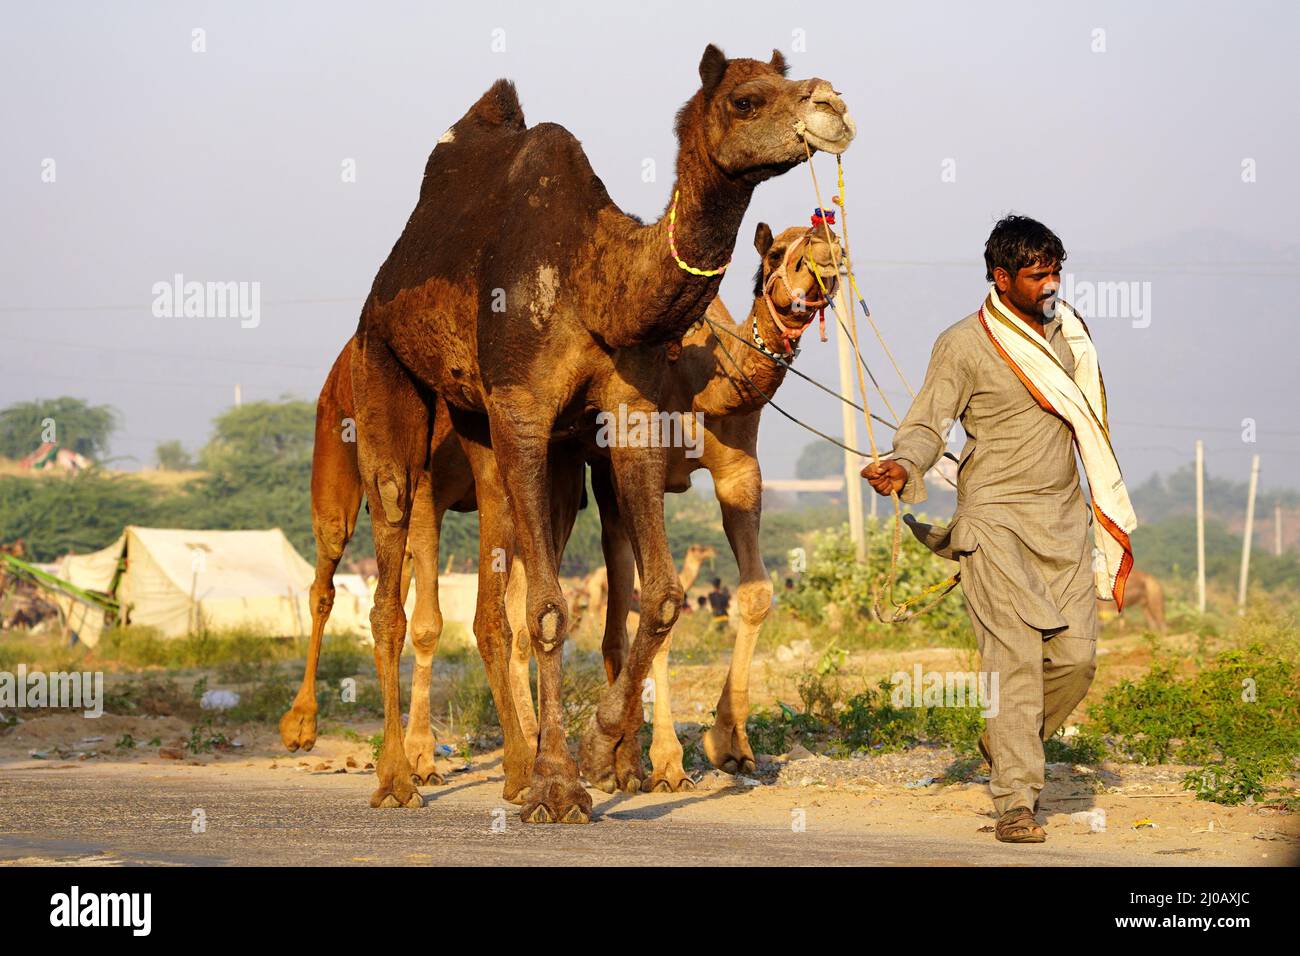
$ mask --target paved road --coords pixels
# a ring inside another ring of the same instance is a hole
[[[498,777],[452,778],[448,786],[427,789],[424,810],[373,811],[364,804],[374,777],[360,774],[309,774],[251,768],[84,764],[64,769],[6,769],[0,772],[0,863],[328,865],[393,864],[430,865],[624,864],[831,865],[1113,865],[1192,862],[1185,857],[1142,857],[1044,845],[1030,848],[1002,846],[983,833],[956,840],[877,824],[862,826],[843,813],[833,819],[810,806],[804,833],[791,831],[791,803],[805,798],[792,791],[767,793],[728,790],[677,795],[595,796],[596,821],[587,826],[527,826],[500,799]],[[203,810],[207,832],[192,833],[195,808]]]

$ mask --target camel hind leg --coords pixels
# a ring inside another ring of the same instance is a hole
[[[311,480],[313,532],[316,544],[316,571],[309,595],[312,624],[305,670],[299,690],[290,709],[282,716],[279,727],[282,743],[291,751],[313,749],[317,734],[316,676],[324,631],[332,610],[335,594],[333,578],[346,547],[354,533],[362,497],[362,490],[355,443],[347,439],[343,423],[349,411],[332,399],[332,391],[328,382],[318,405]]]
[[[592,608],[595,625],[603,627],[602,649],[607,679],[610,685],[616,680],[628,656],[627,622],[635,586],[635,557],[617,502],[611,463],[606,460],[592,461],[592,486],[601,519],[601,546],[606,568],[604,599],[600,606]]]
[[[627,621],[635,584],[635,560],[631,542],[619,510],[609,461],[593,464],[593,488],[600,512],[602,548],[608,570],[608,598],[602,646],[608,680],[613,685],[628,656]],[[673,724],[668,673],[668,659],[671,632],[653,659],[651,671],[653,694],[653,731],[650,749],[651,772],[642,785],[643,790],[660,792],[692,789],[695,785],[683,768],[683,751]]]
[[[432,731],[430,708],[432,665],[443,624],[438,597],[438,557],[441,514],[435,507],[431,476],[427,470],[420,480],[412,506],[408,532],[408,554],[415,573],[416,601],[410,624],[410,635],[415,654],[409,715],[403,747],[412,769],[414,783],[440,785],[445,781],[435,768],[436,740]],[[407,579],[403,592],[403,606],[410,576],[404,575]]]
[[[645,779],[639,734],[643,722],[642,691],[655,659],[677,620],[684,595],[666,539],[663,503],[667,454],[664,448],[627,447],[616,443],[609,448],[615,495],[620,513],[626,522],[642,584],[641,611],[636,634],[621,669],[601,698],[580,748],[580,763],[591,785],[607,792],[640,790]],[[634,383],[612,378],[600,398],[603,408],[615,408],[625,402],[628,408],[651,417],[655,412],[654,397],[645,395]]]
[[[538,717],[530,686],[531,639],[527,625],[527,568],[522,558],[517,558],[512,564],[506,590],[506,606],[511,638],[509,674],[511,690],[520,724],[535,753],[539,729]],[[572,443],[557,443],[552,445],[549,454],[551,482],[550,506],[557,565],[562,556],[574,526],[584,490],[586,470],[581,447]]]
[[[422,807],[422,798],[412,782],[413,773],[404,749],[400,707],[399,661],[406,634],[406,617],[401,598],[403,572],[411,513],[422,475],[426,471],[430,445],[431,402],[383,343],[359,337],[352,364],[358,423],[358,456],[363,488],[369,501],[379,578],[370,616],[384,711],[383,742],[376,768],[377,786],[369,801],[372,808]]]
[[[522,558],[516,558],[512,564],[506,590],[507,617],[511,639],[509,672],[511,690],[522,731],[535,756],[539,726],[530,683],[531,639],[526,622],[527,570]]]

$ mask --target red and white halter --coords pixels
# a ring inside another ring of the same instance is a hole
[[[824,311],[831,304],[828,296],[810,301],[804,298],[805,293],[792,287],[789,278],[789,269],[797,251],[807,244],[817,235],[815,226],[811,226],[804,234],[786,248],[779,267],[773,270],[764,283],[762,292],[770,317],[781,333],[785,353],[777,353],[768,348],[758,331],[757,314],[752,322],[752,335],[759,348],[770,357],[785,360],[796,357],[800,350],[798,343],[804,331],[812,324],[811,319],[799,327],[792,327],[784,321],[771,296],[771,290],[777,282],[781,283],[787,297],[799,312],[813,311],[819,320],[821,341],[827,341],[824,325]],[[808,267],[820,277],[829,278],[834,276],[823,277],[816,263],[810,257],[805,260]]]

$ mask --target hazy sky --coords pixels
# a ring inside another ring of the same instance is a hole
[[[557,121],[576,133],[616,202],[653,220],[670,199],[674,112],[698,87],[697,63],[708,41],[739,57],[784,49],[793,77],[823,76],[844,94],[860,132],[845,158],[851,231],[859,281],[910,382],[918,386],[936,333],[977,308],[985,289],[981,249],[993,221],[1011,209],[1041,218],[1064,238],[1077,300],[1097,283],[1119,283],[1140,295],[1119,318],[1082,305],[1101,353],[1119,457],[1131,484],[1189,461],[1201,436],[1213,474],[1245,479],[1252,451],[1261,454],[1263,487],[1300,486],[1294,305],[1300,297],[1300,124],[1296,123],[1298,9],[1285,3],[1046,3],[814,4],[605,3],[581,4],[415,3],[62,3],[10,8],[0,40],[0,223],[0,403],[67,394],[115,406],[124,418],[112,451],[151,464],[156,443],[176,437],[195,450],[241,383],[244,400],[315,396],[333,358],[353,331],[368,287],[414,206],[425,161],[438,136],[499,76],[516,80],[528,122]],[[804,224],[815,202],[805,167],[757,189],[721,294],[734,313],[748,311],[754,224]],[[153,286],[179,273],[187,280],[260,282],[261,324],[245,329],[237,318],[155,318]],[[786,478],[809,435],[769,412],[759,441],[765,475]],[[777,401],[827,431],[840,432],[837,403],[792,379]],[[799,368],[830,384],[836,381],[835,347],[808,335]],[[874,341],[867,356],[900,412],[906,398]],[[824,191],[833,184],[834,162],[818,160]],[[644,159],[656,160],[657,182],[642,182]],[[1256,421],[1257,442],[1241,440],[1246,418]]]

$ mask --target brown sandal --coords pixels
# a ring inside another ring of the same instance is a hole
[[[1043,843],[1046,838],[1045,829],[1035,821],[1033,811],[1025,807],[1015,807],[1000,816],[995,828],[995,836],[998,841],[1009,843]]]

